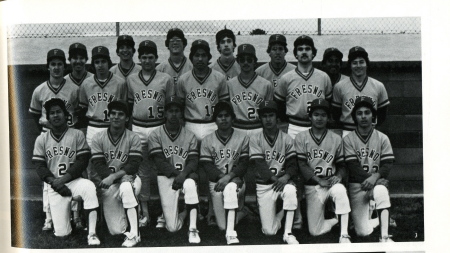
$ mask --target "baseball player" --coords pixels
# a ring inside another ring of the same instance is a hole
[[[89,222],[88,245],[99,245],[100,241],[96,234],[97,212],[99,205],[96,193],[95,185],[89,180],[81,178],[81,175],[88,165],[89,159],[89,148],[85,140],[84,134],[79,130],[67,127],[67,119],[70,114],[66,108],[66,104],[62,99],[56,98],[52,98],[45,103],[46,117],[52,129],[37,137],[34,148],[32,161],[41,180],[49,185],[48,192],[48,198],[54,226],[54,234],[59,237],[68,236],[72,230],[70,222],[70,204],[73,197],[82,197]]]
[[[297,177],[297,169],[296,158],[293,139],[287,134],[277,128],[277,104],[273,101],[265,101],[259,105],[258,114],[263,126],[263,131],[250,136],[250,161],[255,169],[256,181],[256,191],[263,234],[274,236],[281,227],[281,222],[286,213],[283,240],[289,244],[299,244],[292,232],[295,209],[297,209],[297,192],[295,184],[291,178]],[[283,208],[278,213],[276,210],[276,202],[279,197],[283,200]]]
[[[226,79],[228,80],[237,76],[241,72],[240,67],[237,62],[233,54],[234,50],[236,47],[236,38],[233,31],[225,28],[225,29],[219,31],[216,35],[216,42],[217,48],[221,56],[214,62],[209,66],[213,69],[225,75]]]
[[[133,60],[134,53],[136,52],[135,45],[135,43],[132,37],[128,35],[122,35],[118,37],[116,45],[117,45],[116,52],[120,59],[120,61],[116,66],[111,67],[110,72],[126,80],[128,76],[134,73],[138,73],[141,69],[141,66],[135,64]]]
[[[160,63],[156,68],[158,71],[169,74],[173,79],[175,87],[178,82],[179,77],[183,74],[192,70],[193,67],[191,61],[188,61],[184,54],[184,50],[187,45],[187,40],[182,30],[178,28],[173,28],[168,31],[165,42],[165,45],[169,50],[170,55],[168,59]]]
[[[241,68],[241,73],[227,82],[230,100],[236,115],[236,119],[232,122],[234,127],[246,131],[248,135],[261,131],[262,126],[257,113],[257,107],[265,100],[273,100],[273,93],[274,87],[270,82],[255,73],[255,68],[257,61],[255,49],[253,45],[249,44],[241,44],[238,49],[237,59]]]
[[[386,90],[383,84],[367,75],[367,69],[370,62],[369,61],[368,54],[364,48],[357,46],[349,49],[348,61],[351,71],[351,75],[349,79],[345,79],[336,84],[333,91],[333,99],[332,103],[333,111],[333,116],[335,120],[339,120],[342,125],[343,131],[343,137],[356,128],[356,124],[351,116],[351,113],[355,104],[355,100],[359,97],[364,96],[370,97],[374,102],[374,106],[377,110],[377,124],[381,124],[385,120],[387,112],[387,106],[390,104]]]
[[[127,129],[126,126],[130,118],[129,109],[126,103],[122,101],[113,101],[108,104],[108,115],[111,119],[111,125],[106,129],[95,134],[92,140],[91,149],[93,166],[89,170],[90,178],[100,190],[105,219],[111,235],[122,234],[126,236],[122,246],[127,247],[132,247],[141,241],[139,230],[137,206],[138,202],[137,196],[141,187],[141,180],[137,174],[139,166],[142,160],[141,143],[139,135]],[[128,225],[130,226],[130,230],[126,232]]]
[[[352,118],[357,125],[356,129],[344,137],[343,142],[345,156],[345,160],[349,173],[349,193],[352,219],[354,223],[356,234],[359,236],[367,236],[373,232],[373,226],[370,221],[369,204],[371,200],[375,201],[376,210],[378,214],[381,231],[380,242],[394,242],[388,233],[390,208],[390,198],[388,190],[388,182],[387,178],[389,174],[395,158],[393,152],[393,150],[388,137],[374,128],[372,123],[374,118],[376,118],[378,113],[374,105],[374,101],[369,97],[362,96],[355,99],[351,114]]]
[[[296,69],[285,74],[279,79],[278,84],[275,88],[274,98],[279,104],[280,111],[286,113],[289,123],[288,130],[288,134],[294,139],[298,132],[310,129],[311,123],[308,117],[309,107],[311,101],[317,98],[324,98],[330,100],[332,93],[332,87],[330,79],[326,73],[313,67],[312,61],[317,53],[313,40],[308,36],[303,35],[294,40],[294,54],[298,61],[298,64]]]
[[[199,200],[197,190],[198,175],[195,173],[198,166],[198,154],[197,140],[193,133],[182,126],[183,103],[180,98],[173,96],[166,99],[165,112],[166,120],[165,124],[159,127],[150,134],[148,142],[149,144],[149,154],[153,162],[159,166],[156,166],[158,174],[157,179],[165,221],[165,225],[168,231],[173,232],[180,230],[187,215],[189,215],[189,243],[200,243],[199,232],[196,225]],[[186,208],[184,212],[178,214],[178,201],[180,192],[184,193],[184,197]]]
[[[333,86],[337,83],[344,80],[348,79],[349,77],[340,73],[341,71],[343,55],[341,51],[340,52],[338,48],[330,47],[325,50],[321,64],[321,65],[323,69],[328,75],[329,76]]]
[[[310,234],[314,236],[320,235],[329,232],[333,226],[340,222],[341,235],[339,241],[341,243],[351,243],[348,233],[348,225],[350,206],[345,186],[341,183],[346,174],[344,158],[344,154],[341,137],[333,132],[327,130],[327,123],[330,116],[330,107],[328,102],[321,97],[312,101],[310,108],[309,116],[313,126],[307,131],[300,132],[296,137],[295,142],[295,148],[297,155],[299,167],[305,183],[305,193],[306,197],[308,225]],[[326,202],[331,202],[335,208],[335,214],[339,218],[325,219],[325,210],[328,203]]]
[[[295,69],[295,65],[289,63],[285,60],[285,56],[288,51],[287,47],[286,36],[279,34],[274,34],[269,37],[268,47],[266,51],[270,57],[270,62],[264,64],[257,68],[255,72],[259,75],[273,83],[273,87],[276,87],[279,79],[283,75]]]
[[[101,46],[97,46],[92,49],[92,57],[91,64],[95,70],[95,74],[84,81],[80,88],[79,97],[81,110],[80,111],[80,115],[84,115],[88,119],[89,123],[87,128],[86,139],[90,147],[92,139],[94,134],[107,128],[110,123],[109,114],[107,106],[110,102],[118,100],[126,100],[127,96],[127,86],[125,80],[109,71],[109,67],[111,66],[111,62],[108,48]]]
[[[201,144],[200,155],[200,162],[207,174],[209,181],[209,189],[214,209],[217,224],[220,230],[226,230],[226,238],[227,244],[239,243],[235,229],[235,223],[245,216],[244,212],[240,210],[244,205],[245,184],[242,178],[246,172],[248,165],[248,158],[249,152],[248,147],[249,143],[249,139],[246,133],[232,127],[232,122],[235,118],[232,106],[227,102],[222,101],[217,104],[213,114],[213,118],[219,129],[205,137]]]
[[[129,106],[132,112],[132,131],[136,133],[140,136],[143,154],[148,154],[148,135],[164,123],[164,107],[165,99],[174,93],[173,80],[169,75],[155,70],[155,65],[158,58],[157,47],[153,41],[145,40],[139,44],[138,53],[142,68],[139,72],[131,74],[127,79],[128,97]],[[141,227],[146,226],[149,222],[148,202],[150,197],[150,186],[151,164],[149,163],[148,156],[144,155],[143,161],[140,166],[138,174],[142,182],[142,188],[139,196],[141,209],[143,214],[139,221]]]
[[[51,127],[46,117],[46,113],[44,105],[46,101],[50,100],[52,98],[61,98],[66,104],[66,108],[69,113],[67,120],[70,127],[74,126],[77,121],[77,117],[75,115],[75,109],[78,105],[79,102],[78,97],[79,87],[71,82],[66,80],[63,76],[67,65],[65,55],[63,51],[59,49],[52,49],[47,54],[47,69],[49,70],[50,74],[49,80],[39,85],[33,92],[29,110],[40,131],[47,132]],[[44,181],[43,192],[43,210],[46,214],[46,219],[42,229],[45,231],[52,230],[52,219],[48,201],[48,195],[47,191],[49,187]],[[78,210],[78,209],[75,205],[73,211]]]

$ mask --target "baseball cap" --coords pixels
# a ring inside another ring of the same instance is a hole
[[[308,45],[312,47],[313,53],[315,56],[317,52],[317,50],[314,45],[313,39],[310,37],[306,35],[300,35],[294,42],[294,54],[296,57],[297,51],[297,47],[301,45]]]
[[[274,34],[269,37],[269,43],[268,41],[269,46],[270,46],[275,43],[280,44],[284,46],[288,46],[287,45],[286,37],[284,35],[280,34]]]
[[[237,117],[236,116],[233,109],[232,105],[228,102],[224,101],[220,101],[215,105],[213,115],[212,117],[214,121],[215,121],[219,113],[225,110],[226,111],[231,115],[233,119]]]
[[[118,48],[120,45],[128,45],[134,48],[135,44],[135,43],[132,37],[128,35],[120,35],[117,40],[117,42],[116,44]]]
[[[192,44],[190,51],[189,59],[192,61],[193,55],[195,54],[196,50],[200,48],[205,50],[208,55],[209,59],[213,58],[210,52],[210,48],[208,42],[204,40],[200,39],[199,40],[195,40]]]
[[[66,116],[70,115],[66,108],[65,102],[62,99],[58,98],[51,98],[44,103],[44,107],[46,111],[47,117],[49,116],[48,114],[52,106],[59,106],[63,111]]]
[[[169,96],[171,97],[167,97],[165,101],[165,110],[170,109],[168,108],[172,105],[175,105],[179,107],[182,111],[184,105],[182,99],[176,96]]]
[[[154,54],[157,58],[158,57],[157,52],[157,47],[155,43],[153,41],[149,40],[143,40],[139,45],[138,51],[139,55],[139,58],[144,52],[145,51],[149,51],[149,52]]]
[[[348,61],[349,63],[351,62],[358,57],[361,57],[365,59],[367,64],[369,63],[368,54],[365,49],[359,46],[354,46],[356,47],[352,47],[349,51],[348,57]]]
[[[110,112],[114,109],[121,111],[123,111],[126,115],[127,117],[131,116],[128,114],[130,114],[128,106],[126,102],[121,100],[117,100],[110,102],[107,107],[109,112]]]
[[[62,60],[63,60],[64,64],[66,62],[65,53],[60,49],[51,49],[53,50],[49,50],[47,54],[47,63],[49,62],[54,58],[58,58]]]
[[[325,62],[330,56],[335,55],[342,61],[343,56],[342,52],[337,49],[338,48],[330,47],[332,48],[327,48],[324,53],[322,63],[326,63]]]
[[[330,106],[328,102],[325,99],[321,98],[317,98],[312,101],[309,107],[310,108],[309,112],[309,116],[311,116],[314,110],[318,109],[322,109],[326,111],[328,115],[330,112]]]
[[[263,101],[259,106],[259,109],[257,111],[259,116],[260,115],[266,112],[273,112],[277,113],[278,112],[278,108],[276,102],[272,100],[265,100],[267,101]]]
[[[371,97],[365,96],[360,96],[355,99],[354,107],[353,108],[351,114],[352,117],[356,124],[356,110],[359,108],[364,106],[365,107],[369,108],[372,112],[373,117],[377,117],[376,116],[377,111],[374,106],[374,102]]]
[[[238,58],[244,55],[250,55],[254,57],[255,59],[255,63],[257,60],[255,47],[253,45],[249,44],[242,44],[238,46],[238,50],[237,57]]]
[[[84,57],[84,58],[88,59],[87,49],[85,45],[81,43],[74,43],[69,46],[69,60],[74,57],[75,57],[77,53]]]
[[[234,46],[236,46],[236,38],[232,30],[226,28],[222,30],[221,30],[216,33],[216,44],[219,45],[220,45],[220,41],[225,37],[228,37],[232,39],[233,41]]]
[[[184,34],[182,30],[178,28],[172,28],[168,31],[165,42],[165,46],[168,47],[169,45],[170,39],[175,36],[180,38],[183,42],[183,44],[184,48],[187,44],[187,39],[186,39]]]
[[[97,46],[92,49],[92,60],[94,60],[96,58],[104,57],[108,59],[110,59],[110,56],[108,48],[104,46]]]

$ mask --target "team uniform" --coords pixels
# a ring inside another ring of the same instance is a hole
[[[110,72],[120,77],[125,80],[127,80],[129,76],[133,74],[138,73],[142,70],[141,66],[133,62],[131,67],[130,69],[126,69],[122,68],[120,63],[119,63],[115,65],[110,68]]]
[[[84,81],[85,80],[93,75],[93,74],[87,71],[86,71],[84,75],[79,79],[75,77],[74,77],[72,73],[70,73],[64,77],[67,81],[67,82],[71,82],[76,85],[80,87],[81,85]]]
[[[330,78],[326,73],[320,70],[313,68],[311,70],[306,76],[295,67],[295,70],[288,72],[279,79],[277,87],[275,87],[274,95],[274,99],[286,103],[286,114],[288,117],[289,124],[288,133],[293,139],[299,131],[308,129],[311,125],[308,115],[309,107],[310,102],[317,98],[324,98],[330,100],[332,95],[332,87]]]
[[[185,126],[187,129],[195,134],[198,140],[202,140],[206,135],[217,129],[217,127],[212,118],[214,107],[220,100],[229,100],[229,94],[225,78],[222,74],[209,68],[209,73],[202,79],[196,76],[194,70],[193,70],[182,75],[179,80],[176,93],[178,97],[182,98],[185,102],[184,118],[186,122]]]
[[[237,76],[238,76],[241,71],[240,67],[236,60],[234,58],[233,60],[230,64],[230,65],[226,67],[220,62],[220,58],[219,58],[214,62],[209,66],[209,67],[219,72],[225,76],[227,81],[228,80],[229,80]]]
[[[175,66],[175,65],[169,57],[169,59],[162,62],[157,66],[156,65],[156,70],[167,74],[173,78],[173,82],[175,87],[177,86],[179,77],[187,72],[191,71],[193,68],[191,61],[188,61],[187,57],[184,57],[182,61],[178,67]]]
[[[197,140],[194,134],[184,127],[180,127],[179,131],[175,136],[171,136],[163,124],[150,134],[148,142],[149,144],[149,156],[159,155],[163,155],[167,162],[172,165],[170,169],[165,169],[157,166],[158,173],[157,180],[166,227],[168,231],[173,232],[180,230],[183,224],[185,216],[180,216],[178,212],[178,203],[180,192],[184,193],[184,200],[187,206],[199,204],[196,181],[187,177],[183,184],[183,188],[176,191],[172,189],[172,185],[175,178],[172,174],[174,170],[183,171],[186,167],[188,159],[194,157],[198,158],[198,154]],[[192,168],[195,170],[198,168]]]
[[[29,112],[38,115],[40,115],[39,122],[40,125],[44,126],[48,125],[48,122],[46,118],[46,112],[43,106],[45,102],[53,98],[60,98],[65,102],[67,111],[71,114],[68,118],[67,124],[71,127],[77,122],[77,117],[75,117],[74,112],[75,108],[78,107],[79,102],[78,95],[79,91],[79,87],[71,82],[70,82],[65,79],[64,78],[62,82],[56,90],[50,83],[50,81],[47,81],[41,84],[33,91]],[[45,127],[43,129],[44,132],[49,129]]]
[[[259,76],[255,73],[252,79],[247,83],[244,82],[239,75],[237,77],[230,79],[227,83],[231,104],[236,115],[233,126],[236,128],[244,130],[249,134],[256,131],[259,132],[262,126],[257,113],[257,109],[262,101],[273,100],[273,91],[274,89],[270,82]]]
[[[210,173],[219,175],[220,173],[227,174],[236,168],[239,162],[239,160],[249,155],[249,137],[242,131],[234,129],[233,133],[225,141],[221,139],[216,131],[206,136],[202,142],[200,152],[200,161],[213,162],[218,171],[207,171],[207,174],[212,175]],[[223,192],[216,192],[214,189],[216,182],[209,181],[209,189],[211,196],[217,224],[220,229],[225,230],[227,224],[225,209],[242,209],[244,204],[245,190],[245,182],[242,187],[238,190],[235,183],[228,183]]]
[[[335,175],[336,171],[336,163],[344,163],[344,151],[342,145],[342,140],[340,136],[328,130],[324,132],[320,139],[316,138],[311,130],[301,132],[296,136],[295,143],[295,149],[297,153],[297,158],[306,162],[308,166],[308,170],[301,170],[303,176],[305,180],[305,191],[307,206],[307,214],[309,230],[310,234],[315,236],[329,232],[334,225],[338,223],[338,219],[325,219],[324,215],[327,201],[333,201],[335,208],[335,212],[337,215],[350,213],[350,205],[344,185],[337,183],[330,187],[323,187],[312,180],[313,175],[322,178],[326,178]]]
[[[81,107],[88,108],[86,116],[89,120],[86,137],[87,142],[90,146],[94,134],[108,127],[110,122],[109,122],[107,105],[112,101],[119,100],[126,100],[127,96],[127,86],[125,80],[111,73],[110,73],[106,81],[103,82],[97,79],[96,75],[91,76],[84,81],[80,88],[80,93],[79,98]]]
[[[282,68],[278,71],[277,72],[273,66],[272,66],[271,62],[269,62],[262,65],[255,70],[256,73],[267,80],[271,82],[274,88],[278,86],[278,80],[285,74],[295,69],[297,67],[296,66],[290,63],[286,62],[285,63]]]
[[[107,189],[101,188],[100,191],[105,219],[109,230],[112,235],[125,233],[128,225],[126,214],[124,209],[135,208],[138,204],[137,195],[139,194],[141,186],[141,179],[136,175],[132,182],[115,182]],[[141,144],[139,136],[135,133],[125,129],[121,137],[117,140],[113,140],[108,129],[104,129],[103,131],[99,132],[93,137],[91,146],[92,160],[101,159],[106,159],[106,163],[109,169],[114,173],[125,168],[130,158],[134,157],[142,159]],[[89,169],[90,178],[97,186],[102,180],[94,165]],[[133,168],[136,172],[138,168]]]
[[[374,105],[375,109],[383,108],[390,104],[385,86],[380,82],[367,76],[360,87],[351,76],[350,78],[342,80],[335,85],[333,92],[333,97],[332,106],[342,110],[342,114],[339,121],[343,124],[343,130],[348,131],[352,131],[356,129],[356,125],[351,116],[352,109],[353,109],[356,98],[363,96],[370,97],[374,101]]]
[[[56,137],[51,130],[41,134],[36,140],[33,153],[33,162],[45,162],[49,171],[52,173],[55,178],[59,178],[68,173],[79,155],[89,154],[89,148],[85,140],[84,134],[77,129],[67,128],[65,132],[60,136]],[[56,236],[65,236],[70,234],[72,230],[70,219],[70,208],[72,197],[64,197],[48,185],[48,199],[52,216],[54,228],[54,232]],[[95,185],[90,181],[86,179],[80,178],[82,172],[70,173],[75,179],[65,184],[70,189],[73,197],[80,195],[84,202],[84,209],[96,209],[99,205],[96,194]],[[40,175],[42,180],[48,175]]]
[[[352,210],[351,215],[355,226],[355,230],[358,235],[365,236],[371,234],[373,230],[373,226],[369,222],[370,218],[369,205],[370,200],[374,200],[376,205],[376,209],[385,209],[391,207],[388,189],[383,185],[375,185],[373,189],[369,191],[363,191],[360,184],[373,173],[379,172],[383,178],[383,173],[380,169],[383,162],[391,162],[395,159],[389,139],[386,135],[373,128],[366,138],[362,136],[357,129],[344,137],[343,144],[346,162],[357,161],[361,166],[363,170],[356,173],[349,169],[349,192],[351,208]]]
[[[267,235],[275,235],[281,227],[281,221],[284,215],[284,211],[296,210],[298,204],[295,184],[290,180],[284,187],[282,191],[277,192],[272,189],[273,183],[270,182],[270,177],[274,175],[279,178],[288,173],[292,175],[296,175],[296,167],[288,169],[293,171],[286,171],[286,160],[295,158],[294,142],[290,136],[278,129],[278,134],[272,142],[262,131],[250,137],[250,160],[259,159],[264,159],[270,170],[269,172],[258,169],[255,174],[256,178],[256,192],[263,233]],[[276,201],[280,197],[283,201],[283,210],[276,212]]]

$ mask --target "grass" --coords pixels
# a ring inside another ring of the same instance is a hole
[[[41,231],[45,216],[42,210],[42,202],[36,201],[28,201],[12,200],[11,204],[12,208],[12,247],[20,247],[42,249],[67,248],[91,248],[87,244],[87,231],[75,231],[67,238],[57,238],[50,232]],[[395,242],[424,241],[424,204],[422,198],[403,198],[401,199],[392,199],[392,217],[396,219],[397,227],[388,229],[393,236]],[[152,208],[151,213],[151,219],[150,226],[141,229],[142,242],[137,247],[162,247],[189,246],[187,234],[188,229],[186,224],[179,232],[171,233],[164,229],[155,229],[156,219],[160,208]],[[242,245],[266,245],[283,244],[282,236],[283,228],[274,236],[266,236],[262,234],[258,215],[250,214],[235,227]],[[306,222],[302,229],[293,232],[301,244],[338,243],[340,227],[335,227],[327,234],[315,237],[308,234]],[[205,221],[200,221],[198,225],[202,242],[197,246],[215,246],[226,245],[224,233],[217,228],[208,226]],[[99,247],[106,248],[114,248],[121,247],[124,237],[123,235],[111,236],[107,230],[105,223],[100,223],[97,228],[97,233],[102,243]],[[353,230],[349,231],[353,243],[377,242],[380,232],[377,228],[371,235],[363,238],[356,236]],[[16,222],[20,217],[20,213],[16,211],[19,204],[24,212],[22,222]],[[204,202],[201,207],[201,212],[205,215],[207,206]],[[256,210],[255,203],[248,203],[249,210]],[[19,245],[21,236],[23,240],[23,245]],[[158,206],[155,202],[153,206]]]

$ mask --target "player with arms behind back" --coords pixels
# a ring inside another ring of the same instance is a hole
[[[165,221],[165,226],[169,232],[174,232],[180,230],[187,214],[190,219],[189,228],[189,243],[200,243],[200,239],[196,224],[199,200],[197,190],[198,175],[195,172],[197,171],[199,154],[198,151],[197,140],[193,133],[186,129],[182,126],[183,104],[180,98],[174,96],[166,98],[165,113],[166,122],[150,134],[148,142],[149,144],[149,154],[158,172],[157,179]],[[184,193],[184,198],[186,206],[185,211],[178,213],[178,203],[180,192]]]
[[[327,101],[319,98],[312,101],[310,108],[309,116],[312,123],[311,129],[301,132],[296,136],[295,143],[299,167],[305,183],[305,193],[306,197],[308,225],[310,234],[314,236],[320,235],[329,232],[333,226],[340,222],[341,234],[339,243],[351,243],[350,238],[348,235],[348,225],[350,206],[346,189],[342,182],[346,175],[346,171],[341,137],[333,132],[328,130],[326,126],[330,116],[330,107]],[[325,210],[330,201],[335,208],[334,212],[340,219],[325,219]]]
[[[217,49],[220,53],[220,57],[214,62],[209,66],[213,69],[223,74],[226,78],[226,80],[230,80],[230,79],[235,77],[241,72],[240,67],[237,62],[233,54],[234,50],[236,47],[236,38],[232,30],[226,28],[216,33],[216,41]]]
[[[58,98],[52,98],[44,104],[46,111],[46,117],[52,129],[38,136],[36,140],[33,155],[33,164],[37,167],[37,172],[41,180],[52,186],[48,188],[48,199],[51,212],[53,216],[54,232],[56,236],[61,237],[69,235],[72,230],[70,222],[70,204],[73,197],[81,196],[84,202],[84,206],[89,222],[89,226],[88,245],[99,245],[100,242],[96,234],[97,212],[99,205],[96,193],[95,185],[89,180],[81,178],[81,175],[88,165],[89,159],[89,148],[81,131],[68,127],[66,119],[69,115],[64,101]]]
[[[205,137],[201,144],[200,157],[200,162],[207,174],[209,181],[209,190],[214,208],[217,224],[220,230],[226,230],[226,235],[227,244],[232,244],[239,243],[235,229],[235,225],[245,214],[242,210],[244,202],[245,186],[242,178],[245,174],[248,166],[248,149],[249,139],[245,132],[232,128],[232,122],[235,117],[232,107],[228,102],[221,101],[217,104],[213,116],[213,117],[219,129]]]
[[[387,179],[394,161],[394,155],[388,136],[373,128],[373,122],[377,115],[373,99],[363,96],[356,98],[351,114],[352,118],[357,125],[356,129],[344,137],[344,144],[345,159],[349,173],[349,193],[352,212],[351,213],[357,235],[362,236],[370,235],[373,231],[373,225],[369,222],[370,218],[369,205],[370,200],[374,200],[379,219],[381,230],[380,242],[393,242],[389,233],[388,235],[390,207],[391,206]]]
[[[108,106],[108,115],[111,120],[111,125],[106,129],[95,134],[92,140],[91,149],[93,166],[89,169],[90,178],[100,190],[104,215],[110,234],[114,235],[123,233],[126,236],[122,246],[127,247],[132,247],[141,241],[138,224],[138,217],[137,208],[138,204],[137,195],[139,194],[141,186],[141,180],[137,174],[139,166],[142,160],[141,145],[139,135],[127,129],[126,125],[130,118],[129,109],[125,101],[112,101]],[[130,226],[130,231],[126,232],[128,225]]]
[[[263,233],[267,235],[275,235],[281,226],[282,219],[286,214],[283,240],[289,244],[299,244],[292,232],[292,228],[295,210],[297,209],[297,190],[295,184],[292,179],[297,178],[297,166],[293,140],[290,136],[278,129],[277,124],[277,104],[273,101],[265,101],[259,105],[258,114],[263,126],[263,131],[250,136],[250,161],[255,169],[257,198]],[[276,202],[279,197],[283,200],[283,209],[276,213]]]

